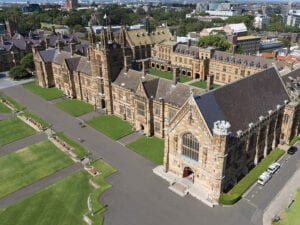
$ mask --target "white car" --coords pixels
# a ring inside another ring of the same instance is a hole
[[[271,174],[269,172],[266,172],[262,173],[259,177],[257,182],[259,182],[257,183],[264,186],[271,178]]]
[[[273,174],[280,168],[280,164],[278,163],[274,163],[270,165],[267,170],[269,173]]]

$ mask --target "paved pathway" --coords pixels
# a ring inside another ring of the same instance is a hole
[[[59,171],[40,180],[32,184],[20,189],[17,191],[0,199],[0,208],[4,208],[27,196],[44,188],[67,176],[74,173],[79,170],[82,169],[82,165],[80,163],[76,163]]]
[[[10,118],[15,116],[15,114],[11,113],[0,113],[0,120],[2,120]]]
[[[135,132],[133,133],[128,135],[118,140],[118,142],[125,146],[130,143],[137,140],[138,139],[144,135],[139,132]]]
[[[108,205],[108,209],[105,214],[105,225],[180,225],[184,224],[191,225],[257,225],[261,224],[260,222],[252,223],[251,219],[255,212],[256,208],[242,201],[231,207],[224,207],[218,206],[212,209],[199,201],[189,196],[182,198],[169,190],[167,182],[151,172],[156,165],[118,143],[112,140],[90,127],[81,128],[78,124],[79,120],[69,115],[58,109],[52,104],[34,95],[20,86],[4,89],[5,94],[14,98],[35,113],[53,125],[54,130],[63,131],[69,136],[74,139],[81,138],[85,140],[83,146],[90,150],[95,156],[100,157],[118,169],[118,172],[107,179],[114,186],[103,194],[101,200],[103,203]]]
[[[2,89],[15,86],[18,85],[26,83],[33,81],[35,80],[31,78],[32,79],[26,79],[18,81],[10,80],[12,79],[8,78],[8,73],[6,72],[1,72],[0,75],[0,89]]]
[[[0,157],[11,152],[24,148],[28,146],[36,143],[47,139],[47,136],[43,133],[37,133],[33,135],[25,138],[0,147]]]

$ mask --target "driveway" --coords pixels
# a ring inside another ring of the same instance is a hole
[[[78,119],[70,116],[54,106],[54,105],[38,97],[26,90],[21,86],[17,86],[4,89],[5,94],[9,95],[24,105],[33,112],[37,114],[47,121],[52,124],[55,130],[64,132],[75,140],[79,137],[85,140],[83,146],[89,149],[94,156],[101,157],[119,170],[107,180],[114,186],[103,194],[101,201],[108,205],[108,209],[104,216],[106,225],[204,225],[257,225],[261,224],[261,215],[257,208],[245,200],[242,200],[235,205],[230,207],[226,207],[218,206],[214,208],[210,208],[199,201],[189,196],[182,198],[170,191],[166,182],[159,177],[153,174],[152,170],[156,165],[123,146],[119,143],[112,140],[90,127],[80,128]]]

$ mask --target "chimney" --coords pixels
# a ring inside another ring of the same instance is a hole
[[[76,49],[75,50],[76,44],[75,43],[71,43],[69,44],[70,48],[70,50],[72,57],[75,53]]]
[[[188,47],[192,46],[191,45],[191,39],[189,39],[188,42]]]
[[[148,61],[147,60],[143,60],[142,63],[142,71],[144,77],[147,73],[148,71]]]
[[[179,79],[179,68],[178,67],[174,67],[173,70],[173,84],[176,85]]]
[[[206,91],[208,91],[212,89],[213,89],[214,77],[213,75],[208,75],[207,80]]]
[[[130,56],[124,56],[124,66],[126,73],[131,67],[131,60]]]

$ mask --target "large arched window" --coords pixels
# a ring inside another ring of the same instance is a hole
[[[183,155],[192,159],[198,161],[199,157],[199,143],[197,139],[190,133],[185,133],[182,137],[182,153]]]

